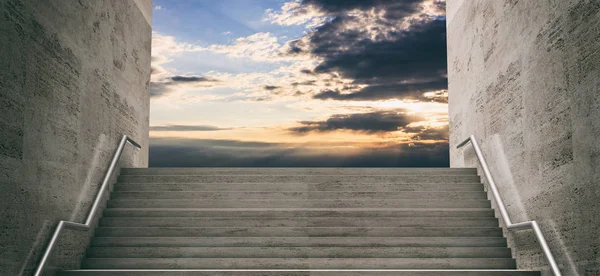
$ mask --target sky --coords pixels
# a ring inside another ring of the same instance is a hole
[[[449,166],[445,1],[432,0],[153,0],[153,16],[150,127],[150,167],[197,167],[201,166],[242,167],[445,167]]]

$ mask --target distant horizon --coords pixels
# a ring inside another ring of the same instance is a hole
[[[153,23],[149,166],[154,167],[449,167],[445,0],[414,0],[394,1],[272,0],[176,1],[154,0]]]

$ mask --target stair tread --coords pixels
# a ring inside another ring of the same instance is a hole
[[[511,258],[84,258],[83,266],[89,268],[203,268],[246,268],[251,269],[256,268],[260,269],[269,268],[333,268],[337,269],[346,268],[465,268],[502,268],[509,269],[516,268],[515,260]]]
[[[107,210],[170,210],[174,211],[183,210],[210,211],[218,210],[233,211],[418,211],[422,212],[433,211],[490,211],[490,208],[398,208],[388,207],[374,208],[370,207],[360,208],[289,208],[138,208],[132,207],[134,208],[107,208]]]
[[[393,237],[366,237],[361,237],[161,237],[161,239],[157,239],[153,237],[95,237],[92,241],[92,245],[97,247],[118,245],[125,246],[181,246],[196,247],[224,246],[233,247],[237,246],[254,247],[273,247],[290,246],[294,247],[305,246],[335,246],[339,247],[348,246],[366,246],[389,247],[401,246],[406,247],[458,247],[462,246],[471,247],[501,247],[506,248],[506,239],[502,237]]]
[[[163,247],[90,247],[87,252],[87,258],[141,258],[145,257],[158,258],[241,258],[249,257],[254,258],[269,258],[275,256],[279,258],[369,258],[486,258],[511,258],[511,253],[509,249],[504,247],[380,247],[376,246],[348,247],[322,246],[290,247]]]
[[[240,275],[249,276],[352,276],[372,275],[385,276],[389,276],[393,275],[398,276],[479,276],[483,275],[490,276],[539,276],[541,272],[533,271],[525,271],[505,269],[489,269],[485,270],[467,269],[422,270],[398,269],[385,269],[369,270],[365,269],[329,270],[307,269],[285,270],[269,269],[253,270],[213,269],[193,269],[179,270],[175,269],[165,270],[125,270],[127,269],[115,270],[90,269],[86,270],[69,270],[59,273],[59,276],[75,276],[79,275],[90,276],[102,276],[109,275],[113,276],[128,275],[158,276],[171,275],[200,276],[216,275],[223,276],[236,276]]]

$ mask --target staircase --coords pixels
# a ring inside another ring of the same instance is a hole
[[[458,276],[487,275],[534,276],[540,272],[517,271],[515,262],[475,169],[424,168],[420,169],[396,168],[385,169],[347,168],[256,168],[150,168],[146,169],[123,169],[105,210],[80,270],[61,271],[61,276],[140,275],[378,275]]]

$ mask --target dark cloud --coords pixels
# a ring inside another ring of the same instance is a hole
[[[444,140],[448,141],[449,137],[449,125],[440,128],[422,127],[407,127],[404,132],[410,133],[414,133],[411,139],[418,140],[438,140],[436,141]]]
[[[380,112],[365,113],[353,114],[343,114],[334,115],[324,121],[303,121],[299,123],[303,126],[291,128],[289,130],[296,133],[319,132],[325,132],[339,130],[348,130],[368,132],[368,133],[397,131],[405,127],[412,122],[417,122],[423,120],[418,116],[412,115],[408,115],[404,112],[385,112]]]
[[[434,3],[436,10],[441,13],[445,13],[446,9],[446,1],[444,0],[436,0]]]
[[[434,90],[441,90],[447,88],[447,79],[437,81],[417,83],[409,83],[374,85],[366,87],[356,92],[343,94],[338,91],[332,91],[330,90],[322,92],[313,96],[312,98],[326,100],[326,99],[343,100],[382,100],[396,98],[408,98],[426,100],[423,95],[423,93]],[[441,98],[432,98],[432,100],[445,102],[445,99]]]
[[[355,43],[347,41],[356,39],[352,36],[348,37],[338,37],[338,41],[330,41],[328,33],[320,34],[326,37],[322,40],[313,39],[314,47],[312,53],[326,59],[314,69],[316,73],[326,73],[337,72],[345,77],[353,79],[359,83],[372,84],[378,84],[391,82],[395,83],[410,80],[422,80],[441,79],[446,73],[446,48],[445,21],[439,20],[434,20],[429,22],[414,26],[410,30],[395,34],[393,40],[375,41],[365,39]],[[341,51],[332,51],[328,48],[335,48],[354,43],[352,49]]]
[[[278,89],[280,87],[278,86],[266,85],[263,87],[265,90],[269,90],[269,91]]]
[[[152,131],[209,131],[228,130],[228,128],[221,128],[213,126],[203,125],[167,125],[163,126],[150,126],[149,130]]]
[[[170,83],[163,83],[155,82],[151,82],[150,87],[150,96],[151,98],[163,96],[169,93],[170,91]]]
[[[173,87],[180,84],[199,85],[207,86],[211,86],[211,83],[216,83],[220,81],[218,80],[201,76],[183,76],[177,75],[168,78],[162,82],[151,82],[150,89],[150,97],[158,97],[166,95],[171,92]]]
[[[326,12],[333,14],[338,14],[348,12],[356,9],[363,10],[374,8],[385,9],[386,13],[391,13],[392,18],[403,17],[417,11],[419,7],[418,4],[423,0],[303,0],[303,4],[314,6]]]
[[[300,85],[307,86],[313,86],[317,83],[316,82],[315,80],[308,80],[310,81],[296,82],[291,83],[292,86],[296,86]]]
[[[214,82],[215,80],[200,76],[174,76],[169,79],[173,82]]]
[[[423,15],[415,19],[410,19],[411,25],[407,30],[400,30],[396,27],[402,20],[419,13],[422,0],[349,0],[345,1],[331,0],[305,0],[302,4],[315,6],[333,18],[303,38],[290,43],[291,48],[298,48],[295,52],[313,55],[323,60],[313,71],[317,74],[333,74],[353,80],[354,84],[369,85],[359,92],[349,91],[326,91],[314,97],[318,99],[354,100],[370,100],[400,98],[421,98],[423,92],[434,90],[447,89],[446,74],[447,63],[446,54],[446,25],[444,17],[429,17]],[[373,9],[385,12],[358,16],[350,15],[348,12],[356,9],[366,11]],[[439,10],[445,6],[445,1],[436,1],[435,5]],[[367,26],[365,22],[377,22],[377,24]],[[363,20],[366,15],[372,20]]]
[[[395,145],[378,148],[367,148],[360,152],[348,153],[341,151],[323,153],[315,152],[307,153],[307,148],[286,144],[236,141],[232,140],[200,140],[184,139],[152,138],[150,147],[149,167],[449,167],[448,143],[424,144],[420,143]]]

